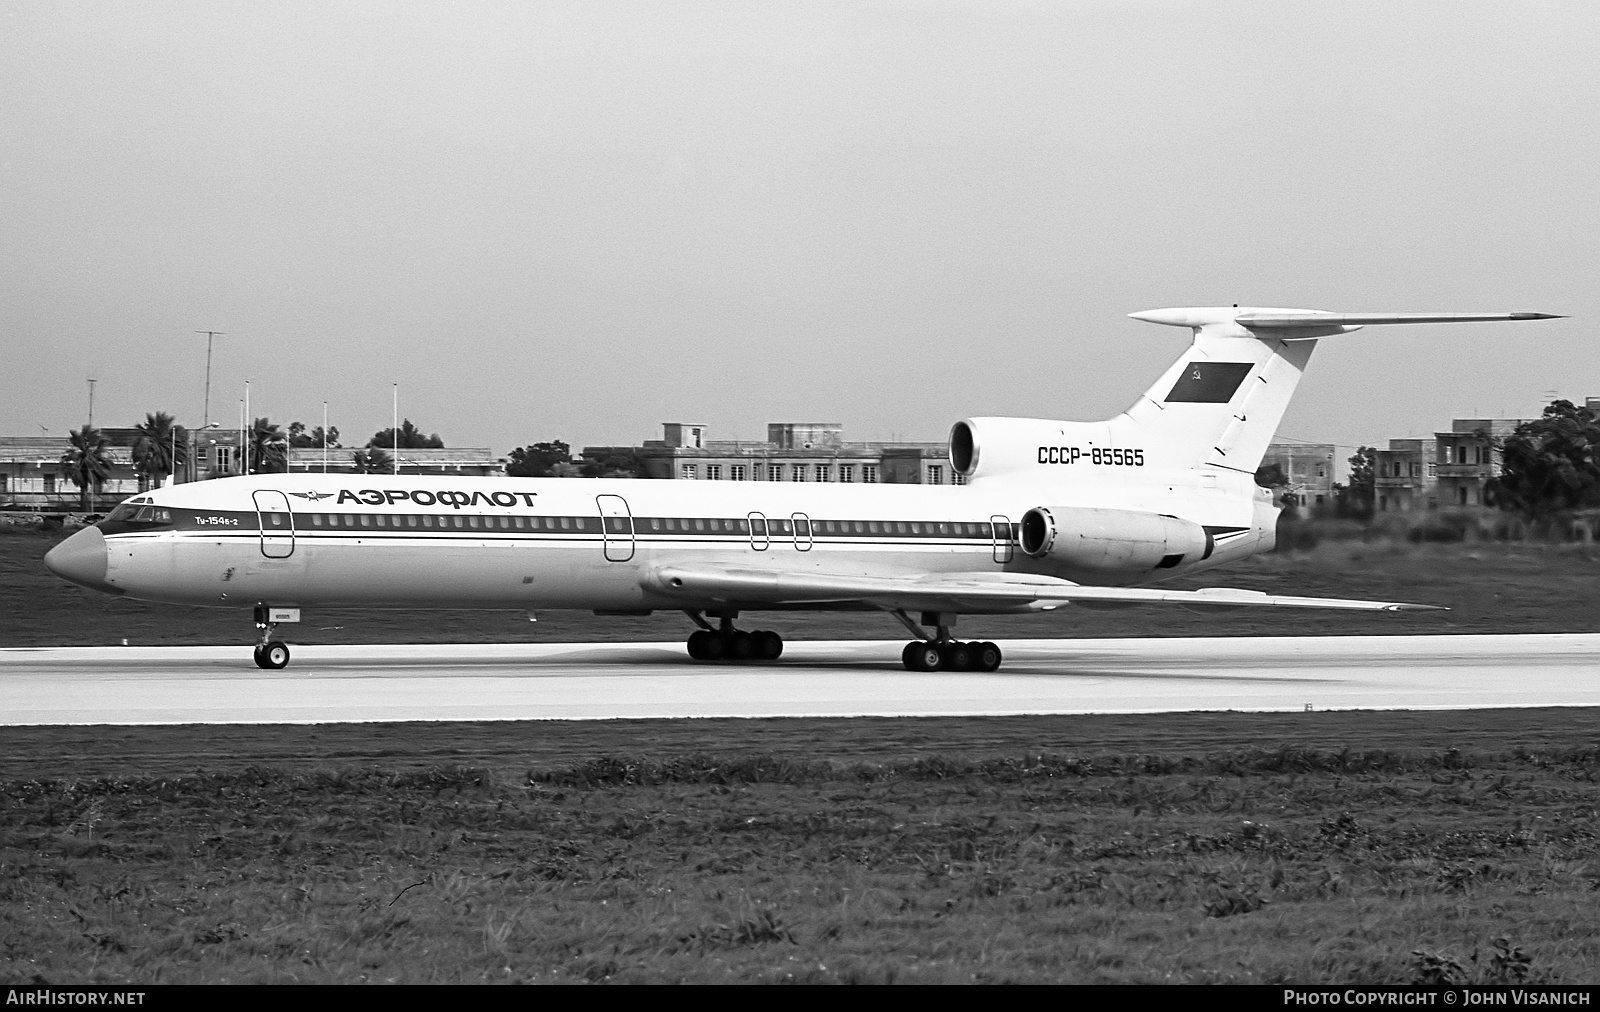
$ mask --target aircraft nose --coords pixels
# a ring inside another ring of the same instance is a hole
[[[109,593],[120,593],[121,591],[105,582],[108,569],[108,551],[103,533],[98,527],[90,526],[75,533],[49,551],[43,560],[47,568],[57,576],[86,588]]]

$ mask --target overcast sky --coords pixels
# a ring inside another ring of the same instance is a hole
[[[1599,395],[1600,6],[1592,3],[594,3],[51,3],[0,4],[0,434],[64,433],[87,416],[87,377],[97,377],[95,423],[129,425],[156,409],[201,422],[207,329],[217,330],[210,417],[233,424],[247,378],[255,415],[319,424],[325,399],[347,445],[388,426],[394,382],[404,415],[453,446],[658,439],[663,419],[707,423],[714,438],[763,438],[768,420],[840,420],[848,438],[944,438],[953,420],[978,413],[1093,419],[1123,410],[1184,347],[1186,332],[1129,321],[1125,313],[1166,306],[1245,304],[1350,311],[1542,311],[1572,315],[1562,322],[1372,329],[1322,342],[1279,434],[1346,444],[1434,432],[1455,416],[1532,415],[1553,396]]]

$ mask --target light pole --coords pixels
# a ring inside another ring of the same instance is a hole
[[[211,371],[212,349],[212,342],[216,336],[224,336],[224,332],[219,332],[207,330],[196,331],[196,333],[208,335],[205,398],[203,416],[203,428],[208,427],[209,419],[209,394]]]
[[[177,471],[176,450],[176,440],[179,427],[175,425],[173,429],[172,440],[172,471],[169,477],[169,484],[176,484],[175,477]],[[195,442],[192,432],[186,442],[186,446],[189,451],[187,464],[191,475],[195,472],[193,453]],[[221,428],[221,423],[208,423],[193,432],[201,432]]]

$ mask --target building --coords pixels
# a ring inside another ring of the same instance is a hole
[[[1379,512],[1409,512],[1438,508],[1437,477],[1437,450],[1434,439],[1418,438],[1390,439],[1388,448],[1375,450],[1374,471],[1374,508]]]
[[[400,448],[398,474],[459,475],[478,477],[503,475],[505,462],[493,456],[490,448],[478,447],[456,448]],[[312,448],[290,448],[288,452],[288,468],[291,473],[354,473],[353,454],[364,447],[333,447],[326,449]],[[393,458],[395,454],[393,448],[381,448],[386,456]]]
[[[1453,419],[1449,431],[1435,433],[1436,495],[1438,505],[1441,509],[1484,506],[1484,485],[1499,472],[1501,460],[1499,446],[1525,419]]]
[[[645,441],[639,446],[589,446],[582,449],[581,457],[591,462],[626,453],[636,456],[644,470],[643,478],[727,481],[810,481],[814,482],[960,484],[962,480],[949,464],[946,442],[843,441],[841,422],[770,423],[765,441],[710,440],[704,424],[663,422],[663,439]]]
[[[1261,462],[1261,468],[1269,468],[1275,465],[1280,469],[1285,483],[1280,501],[1287,506],[1293,506],[1303,512],[1319,507],[1332,505],[1337,449],[1336,444],[1274,442],[1270,444]]]
[[[67,437],[41,436],[0,436],[0,509],[58,512],[78,510],[81,505],[81,494],[61,460],[71,445]],[[111,475],[96,491],[94,502],[97,508],[104,509],[142,489],[142,478],[135,470],[132,457],[132,443],[137,431],[130,428],[104,428],[99,430],[110,444],[106,452],[111,464]]]

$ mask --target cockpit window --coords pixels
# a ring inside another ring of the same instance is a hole
[[[120,505],[109,514],[101,524],[106,525],[153,525],[173,523],[171,512],[169,508],[149,505],[147,500],[143,504],[130,501]]]

